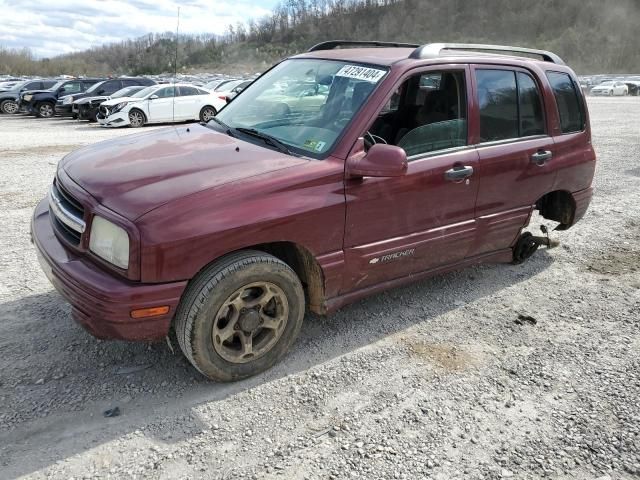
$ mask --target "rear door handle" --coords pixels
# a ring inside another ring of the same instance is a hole
[[[543,165],[552,158],[552,152],[547,150],[541,150],[531,155],[531,162],[537,165],[541,166]]]
[[[445,172],[445,178],[446,180],[455,182],[463,180],[473,175],[474,170],[472,166],[457,166],[451,169],[450,169]]]

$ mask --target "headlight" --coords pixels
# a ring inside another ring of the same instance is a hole
[[[23,97],[24,101],[28,102],[32,99],[33,95],[26,95]]]
[[[127,102],[123,102],[116,104],[111,113],[115,113],[120,111],[129,103]]]
[[[73,97],[71,96],[67,96],[69,97],[65,97],[63,101],[63,104],[71,104],[73,101]]]
[[[127,269],[129,265],[129,237],[126,231],[122,228],[103,218],[98,216],[94,216],[92,223],[90,235],[89,249],[99,257],[123,269]]]

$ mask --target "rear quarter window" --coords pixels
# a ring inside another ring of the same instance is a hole
[[[585,129],[585,120],[584,109],[581,98],[574,83],[569,75],[565,73],[548,71],[546,74],[554,93],[560,119],[562,133],[569,133],[581,131]]]

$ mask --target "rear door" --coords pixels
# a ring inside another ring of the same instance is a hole
[[[477,109],[473,113],[475,118],[473,134],[479,156],[480,181],[476,206],[477,236],[469,256],[510,248],[526,222],[536,201],[551,189],[555,174],[553,159],[555,148],[543,107],[543,86],[535,74],[526,70],[513,67],[486,65],[477,65],[472,68]]]
[[[355,290],[389,280],[451,264],[464,259],[475,237],[474,207],[478,188],[478,152],[468,141],[467,128],[468,109],[466,104],[470,94],[468,66],[422,68],[402,79],[389,95],[388,104],[382,108],[370,131],[388,143],[403,147],[408,154],[408,170],[405,176],[390,178],[378,178],[368,177],[346,181],[347,207],[345,237],[345,254],[348,270],[344,290]]]

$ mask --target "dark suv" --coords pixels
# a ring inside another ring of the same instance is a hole
[[[522,262],[549,239],[525,231],[534,210],[562,231],[580,221],[590,203],[596,158],[592,145],[587,108],[575,74],[554,53],[514,47],[450,44],[409,45],[374,42],[327,42],[277,64],[252,83],[209,122],[157,130],[115,139],[73,152],[61,160],[48,197],[35,208],[31,229],[42,267],[58,291],[71,303],[73,317],[96,337],[135,340],[162,340],[173,329],[186,358],[204,375],[217,380],[234,380],[261,372],[283,357],[299,332],[306,309],[324,315],[368,295],[446,271],[484,262]],[[288,94],[287,84],[315,83],[304,96]]]
[[[55,116],[55,106],[58,99],[67,95],[84,92],[92,85],[103,80],[98,78],[96,79],[83,79],[63,80],[58,82],[49,89],[43,90],[29,90],[20,94],[19,109],[24,109],[27,113],[44,118],[49,118]]]
[[[85,91],[78,93],[71,94],[58,98],[55,107],[55,114],[63,116],[70,116],[77,118],[78,111],[73,109],[73,102],[82,98],[102,96],[106,97],[125,87],[132,86],[147,86],[154,85],[156,81],[141,77],[133,77],[131,78],[118,78],[105,80],[94,84]]]
[[[18,105],[20,94],[29,90],[39,90],[51,88],[57,81],[55,80],[48,80],[29,80],[18,83],[8,90],[0,92],[0,113],[12,114],[17,113],[19,106]]]

